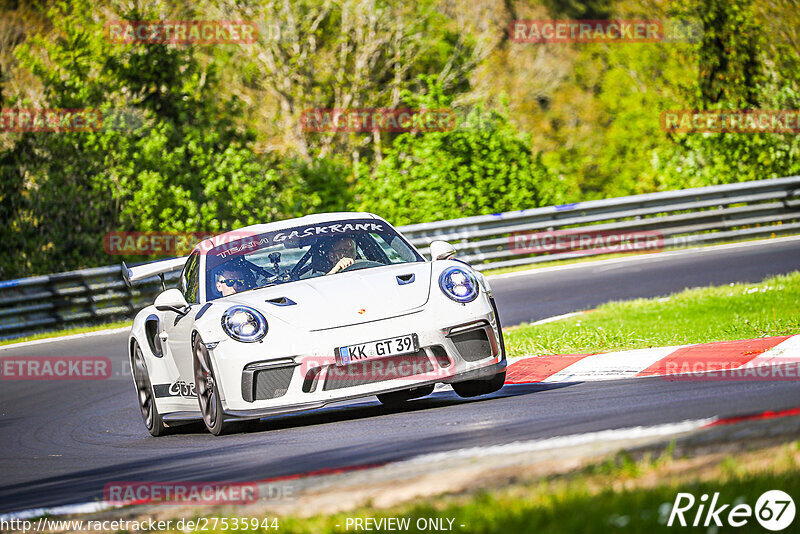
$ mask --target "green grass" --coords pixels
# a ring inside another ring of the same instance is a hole
[[[103,330],[124,327],[131,327],[132,321],[128,320],[102,324],[103,325],[84,326],[61,330],[37,333],[22,337],[0,341],[0,346],[9,345],[28,341],[58,337]]]
[[[686,290],[664,298],[644,299],[609,303],[601,306],[595,311],[565,320],[536,326],[528,325],[508,329],[505,336],[510,357],[537,354],[591,353],[619,350],[787,335],[800,334],[800,271],[767,279],[759,284],[739,284]]]

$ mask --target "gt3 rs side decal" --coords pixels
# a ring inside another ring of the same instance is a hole
[[[172,397],[197,398],[196,397],[195,383],[187,383],[183,381],[177,381],[171,384],[154,384],[153,387],[155,398]]]

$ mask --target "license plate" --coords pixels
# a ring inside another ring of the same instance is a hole
[[[337,365],[347,365],[351,363],[391,356],[413,353],[419,349],[419,342],[416,334],[410,334],[386,339],[336,348],[335,353]]]

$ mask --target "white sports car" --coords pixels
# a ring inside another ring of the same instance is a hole
[[[175,425],[202,419],[210,432],[218,436],[230,428],[232,422],[321,407],[330,403],[374,395],[386,405],[429,395],[437,383],[449,383],[462,398],[488,394],[501,388],[505,380],[506,360],[500,321],[487,279],[454,257],[455,249],[445,241],[434,241],[430,248],[433,261],[429,262],[384,219],[369,213],[328,213],[243,228],[200,242],[189,256],[131,267],[122,266],[126,283],[159,275],[182,270],[176,289],[166,289],[135,317],[128,343],[132,373],[145,426],[156,437]]]

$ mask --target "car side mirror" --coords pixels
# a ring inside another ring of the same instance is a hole
[[[185,315],[189,311],[187,309],[189,306],[180,290],[173,288],[160,293],[156,298],[154,302],[155,308],[159,311],[172,311],[181,315]]]
[[[442,240],[436,240],[430,243],[430,252],[432,260],[443,260],[452,259],[456,253],[454,246],[447,242]]]

